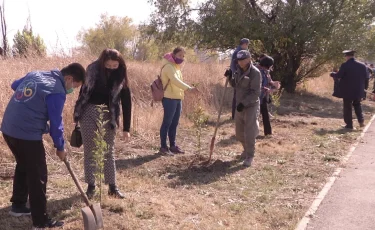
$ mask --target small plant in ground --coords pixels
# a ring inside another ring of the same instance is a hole
[[[307,80],[305,79],[301,82],[302,88],[302,90],[306,92],[308,91],[308,87]]]
[[[104,120],[104,114],[110,112],[106,109],[106,105],[99,105],[97,106],[97,110],[99,113],[99,117],[96,123],[98,129],[95,131],[95,135],[94,139],[95,147],[93,151],[93,157],[95,162],[96,170],[95,174],[95,179],[98,184],[99,190],[99,202],[102,203],[102,189],[103,173],[104,167],[105,155],[108,151],[108,145],[106,141],[104,139],[105,133],[106,135],[105,126],[108,122],[108,120]]]
[[[189,119],[193,121],[196,135],[197,139],[197,154],[200,154],[201,152],[201,143],[202,129],[205,123],[206,124],[207,122],[209,117],[205,113],[203,107],[202,108],[200,101],[198,104],[191,115],[189,115]]]
[[[324,155],[323,160],[329,162],[339,162],[340,160],[340,159],[334,156],[326,155]]]
[[[287,161],[283,159],[279,159],[275,162],[280,165],[284,165],[286,162]]]
[[[283,93],[284,89],[282,89],[276,92],[277,93],[272,93],[270,94],[273,106],[275,107],[274,115],[276,115],[277,109],[279,108],[280,104],[280,100]]]

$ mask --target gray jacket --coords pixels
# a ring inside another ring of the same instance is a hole
[[[245,108],[254,106],[258,105],[261,88],[262,79],[261,74],[258,68],[251,64],[247,71],[243,72],[241,68],[237,66],[237,71],[233,73],[233,75],[229,83],[236,89],[236,106],[241,103],[243,104]]]

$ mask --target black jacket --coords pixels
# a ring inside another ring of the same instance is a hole
[[[349,60],[342,64],[338,72],[333,74],[333,77],[337,79],[336,84],[337,84],[335,88],[338,86],[338,90],[335,90],[334,95],[338,97],[351,100],[360,99],[365,96],[365,82],[368,75],[367,67],[362,63],[358,61],[353,58],[349,59]]]

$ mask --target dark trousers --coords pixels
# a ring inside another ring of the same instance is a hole
[[[176,146],[176,142],[177,128],[179,121],[182,109],[182,101],[177,99],[175,99],[163,98],[162,103],[164,110],[164,115],[162,125],[160,129],[161,147],[163,148],[167,148],[167,136],[168,136],[170,144],[170,148]]]
[[[31,141],[14,138],[3,134],[4,139],[12,152],[16,160],[16,165],[13,183],[13,194],[10,201],[15,205],[21,205],[26,204],[28,196],[30,205],[33,226],[38,227],[43,227],[47,223],[46,204],[47,164],[46,163],[44,146],[42,140],[38,141]]]
[[[357,117],[358,122],[360,123],[364,122],[364,119],[361,106],[361,100],[359,99],[353,100],[347,99],[343,99],[344,107],[343,111],[344,113],[344,120],[348,128],[353,128],[352,117],[352,105],[354,108],[354,110]]]
[[[232,120],[236,119],[235,118],[236,106],[236,91],[234,88],[234,92],[232,102]]]
[[[268,102],[265,96],[262,101],[260,105],[260,111],[262,116],[264,131],[264,135],[272,135],[272,130],[269,115],[268,106]]]

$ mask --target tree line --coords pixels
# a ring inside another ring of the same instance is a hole
[[[176,45],[182,45],[189,48],[189,52],[192,61],[197,61],[196,51],[200,50],[213,55],[235,48],[241,38],[246,37],[251,40],[250,49],[255,59],[264,52],[273,57],[275,61],[273,77],[281,82],[284,89],[288,92],[294,92],[298,83],[310,77],[319,76],[326,66],[338,65],[343,61],[341,52],[345,49],[355,49],[362,59],[373,62],[375,57],[375,0],[230,0],[208,0],[193,6],[187,0],[149,0],[150,4],[154,5],[156,9],[148,23],[135,26],[131,18],[126,17],[110,16],[106,14],[101,15],[99,22],[92,28],[81,30],[77,36],[82,45],[82,49],[97,56],[101,50],[108,47],[117,49],[129,59],[144,61],[152,61],[160,59],[165,52],[169,51]],[[30,47],[40,55],[45,55],[45,47],[43,39],[33,33],[30,23],[15,35],[13,48],[17,54],[27,56],[27,51]],[[3,5],[0,9],[2,31],[5,22]],[[3,47],[7,48],[5,44],[3,35]]]

